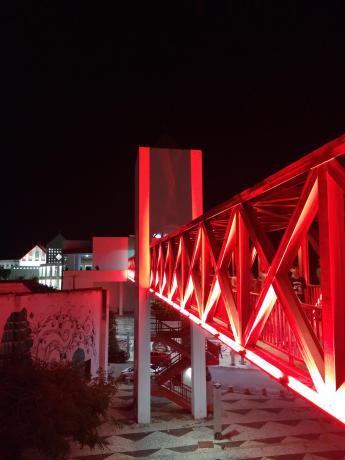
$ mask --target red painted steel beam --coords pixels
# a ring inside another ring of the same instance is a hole
[[[253,187],[246,190],[207,212],[200,217],[195,219],[191,222],[170,233],[166,238],[170,238],[179,234],[196,225],[201,221],[218,215],[240,203],[252,200],[266,192],[282,185],[293,178],[307,172],[323,163],[331,160],[341,155],[345,154],[345,134],[326,144],[279,171]],[[153,241],[152,244],[157,244],[157,241]]]
[[[212,261],[211,250],[208,239],[206,230],[203,224],[200,226],[201,236],[201,246],[202,244],[201,252],[202,250],[201,259],[201,279],[202,291],[201,304],[199,307],[199,311],[200,319],[203,315],[203,313],[209,297],[211,285],[210,281],[210,277],[212,277],[211,270],[213,266]]]
[[[326,385],[333,391],[337,390],[345,381],[345,361],[344,357],[345,347],[345,244],[344,217],[344,191],[328,172],[326,166],[319,169],[319,195],[320,205],[319,214],[320,236],[320,261],[322,294],[323,336],[324,344]]]
[[[249,233],[246,227],[241,213],[237,210],[237,250],[236,255],[237,277],[237,307],[239,314],[239,319],[241,326],[240,331],[240,341],[243,346],[243,334],[251,314],[250,307],[250,265],[249,242]]]

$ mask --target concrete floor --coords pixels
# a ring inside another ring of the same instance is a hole
[[[103,450],[73,447],[71,459],[96,460],[120,460],[136,458],[170,460],[238,459],[257,460],[277,459],[284,460],[341,460],[345,458],[345,428],[330,419],[306,402],[285,390],[281,393],[282,387],[264,374],[248,365],[242,366],[237,363],[236,367],[223,366],[210,368],[213,379],[223,383],[222,394],[223,415],[222,420],[222,440],[214,441],[212,416],[200,421],[194,421],[189,414],[174,404],[162,398],[152,397],[152,423],[145,427],[135,424],[132,406],[133,387],[129,384],[121,385],[109,413],[122,425],[116,427],[108,423],[101,426],[101,434],[107,438],[109,445],[107,449]],[[229,392],[229,386],[233,386],[233,392]]]

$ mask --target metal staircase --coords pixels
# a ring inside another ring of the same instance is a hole
[[[191,366],[190,333],[190,324],[186,319],[165,320],[164,316],[157,311],[153,313],[151,320],[151,340],[154,342],[159,342],[167,346],[170,350],[170,359],[169,363],[161,366],[151,381],[151,394],[164,397],[174,402],[185,409],[191,410],[191,398],[192,392],[191,387],[183,382],[183,372]],[[206,347],[205,351],[207,364],[214,364],[218,363],[218,349],[210,342],[206,340]]]
[[[191,366],[191,362],[190,357],[185,357],[178,353],[171,359],[170,364],[162,369],[162,370],[155,375],[155,382],[159,384],[163,384],[167,381],[177,377],[186,369]]]
[[[153,315],[151,321],[151,340],[154,342],[160,342],[167,346],[170,350],[169,354],[170,358],[169,363],[161,367],[151,382],[151,393],[156,396],[160,396],[165,397],[187,410],[191,410],[191,387],[182,382],[182,377],[183,371],[191,366],[190,349],[190,326],[188,321],[179,319],[167,322],[164,318],[164,314],[156,311]]]
[[[191,410],[191,387],[182,383],[179,385],[174,385],[171,380],[161,385],[156,384],[158,383],[152,382],[151,389],[151,394],[157,396],[164,397],[174,402],[181,407],[189,411]]]

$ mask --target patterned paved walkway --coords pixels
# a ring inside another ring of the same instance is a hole
[[[212,417],[196,423],[191,416],[175,405],[161,398],[152,397],[152,423],[146,427],[138,426],[134,421],[134,415],[131,408],[132,396],[132,387],[128,385],[121,385],[110,413],[122,424],[118,428],[105,423],[102,428],[102,433],[110,444],[105,451],[74,448],[71,459],[88,460],[126,460],[136,458],[170,460],[174,459],[190,460],[219,459],[276,460],[345,460],[345,428],[332,421],[302,400],[289,393],[280,394],[280,387],[277,383],[277,390],[265,396],[260,393],[249,395],[237,388],[235,393],[223,392],[223,440],[214,442]]]

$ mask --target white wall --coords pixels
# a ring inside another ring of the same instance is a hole
[[[48,293],[0,294],[0,332],[2,337],[6,322],[11,313],[25,308],[27,312],[27,320],[32,333],[33,345],[31,351],[33,357],[49,362],[55,360],[60,361],[62,356],[65,356],[67,361],[71,361],[75,351],[80,348],[85,352],[85,360],[91,359],[91,372],[94,377],[99,367],[107,368],[108,326],[108,313],[106,295],[105,291],[100,289],[61,291]]]
[[[122,298],[122,307],[123,313],[129,313],[134,311],[137,301],[136,289],[134,284],[127,281],[127,270],[100,270],[72,271],[68,270],[63,272],[63,289],[78,289],[100,287],[109,291],[109,307],[112,311],[119,312],[120,308],[120,297]],[[120,284],[122,284],[122,294],[120,295]]]
[[[22,266],[39,266],[46,263],[46,253],[40,246],[36,245],[26,254],[19,260],[19,265]]]
[[[73,271],[69,270],[63,272],[63,289],[75,289],[90,288],[95,286],[94,282],[95,283],[124,282],[127,281],[127,270],[97,270]]]
[[[127,270],[128,266],[128,237],[93,237],[93,267],[98,266],[100,270]]]

